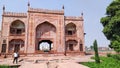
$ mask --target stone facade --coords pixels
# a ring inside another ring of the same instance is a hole
[[[1,43],[1,48],[0,46],[1,51],[0,52],[3,53],[11,54],[12,53],[15,51],[17,51],[21,53],[30,54],[40,54],[44,53],[61,54],[70,54],[74,53],[83,54],[85,50],[84,39],[83,17],[81,15],[80,17],[64,16],[64,9],[60,10],[56,10],[40,9],[30,8],[32,7],[28,6],[28,12],[26,13],[7,12],[6,12],[4,7],[3,11],[2,20],[2,25],[1,34],[2,38],[0,38],[2,42]]]
[[[1,30],[0,32],[0,47],[1,45]],[[1,47],[0,50],[1,52]]]

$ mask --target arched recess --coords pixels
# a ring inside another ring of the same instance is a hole
[[[65,34],[68,35],[76,35],[76,25],[74,23],[70,23],[66,25],[65,28]]]
[[[75,49],[75,45],[76,47],[78,42],[75,40],[69,40],[67,41],[66,42],[66,47],[67,51],[74,51]]]
[[[80,44],[79,47],[80,51],[83,51],[83,44],[82,40],[80,40]]]
[[[23,53],[24,51],[24,45],[25,47],[24,42],[22,39],[11,39],[13,40],[9,41],[9,53],[16,52],[18,52]]]
[[[25,26],[24,22],[23,22],[19,20],[16,20],[12,22],[10,26],[10,35],[24,35],[25,33]]]
[[[56,27],[52,24],[49,22],[46,21],[40,24],[36,27],[36,50],[40,50],[38,48],[40,47],[37,47],[41,44],[39,42],[42,40],[40,39],[44,40],[42,39],[47,40],[54,40],[52,42],[54,45],[54,41],[56,38]]]

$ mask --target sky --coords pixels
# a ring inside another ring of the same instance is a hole
[[[109,44],[110,43],[106,38],[102,32],[103,28],[102,24],[100,22],[100,18],[105,16],[106,9],[108,5],[113,1],[111,0],[0,0],[0,28],[1,30],[2,12],[2,8],[4,4],[5,6],[5,11],[16,12],[27,12],[27,5],[28,1],[30,2],[30,6],[33,8],[38,8],[49,9],[53,10],[51,9],[61,10],[63,5],[64,5],[65,9],[65,16],[81,16],[82,11],[84,15],[83,14],[84,20],[84,32],[86,33],[85,38],[85,46],[89,46],[88,47],[92,45],[95,39],[96,39],[98,43],[98,47],[99,46],[107,47]]]

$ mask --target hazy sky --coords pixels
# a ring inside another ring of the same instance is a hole
[[[80,16],[82,11],[84,14],[84,30],[85,28],[84,32],[86,33],[85,40],[85,45],[88,46],[92,45],[94,40],[96,39],[98,41],[98,45],[101,46],[108,46],[109,42],[106,38],[102,32],[103,27],[100,22],[100,18],[104,16],[105,16],[106,7],[113,1],[111,0],[29,0],[31,7],[36,8],[54,9],[62,9],[63,4],[65,7],[65,16]],[[6,11],[17,12],[27,12],[27,6],[28,0],[0,0],[0,22],[1,22],[2,8],[3,5],[5,5],[6,9]],[[1,26],[1,23],[0,24]]]

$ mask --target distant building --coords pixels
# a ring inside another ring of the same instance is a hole
[[[1,34],[2,37],[0,38],[1,42],[0,52],[3,53],[11,54],[16,51],[22,54],[22,53],[31,54],[35,53],[36,54],[42,54],[46,52],[55,54],[58,53],[56,54],[75,53],[84,54],[85,50],[84,41],[84,30],[83,25],[84,25],[83,21],[83,17],[81,16],[77,17],[69,16],[64,16],[64,8],[61,10],[57,10],[39,9],[32,8],[31,9],[30,4],[28,4],[28,12],[26,13],[7,12],[5,11],[5,7],[3,7],[2,21],[2,25]]]
[[[98,51],[106,51],[113,50],[111,48],[107,47],[98,47]],[[92,48],[90,47],[86,47],[85,50],[88,51],[94,51],[94,50],[93,46]]]
[[[111,49],[108,47],[98,47],[98,50],[101,51],[107,51]]]

